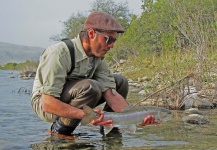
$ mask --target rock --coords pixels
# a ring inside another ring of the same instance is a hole
[[[137,81],[140,82],[149,81],[151,80],[147,77],[141,77],[143,78],[139,77]]]
[[[149,83],[142,83],[142,86],[145,88],[153,88],[153,86]]]
[[[122,59],[118,62],[121,64],[125,63],[127,61]]]
[[[187,95],[193,93],[197,93],[197,91],[195,87],[191,86],[188,87],[190,88],[185,87],[184,90],[184,95]]]
[[[143,77],[142,80],[145,81],[149,81],[152,80],[147,77]]]
[[[130,88],[129,91],[129,93],[137,93],[135,94],[139,93],[140,89],[136,88],[132,86],[128,87]]]
[[[28,75],[28,77],[32,78],[30,77],[35,77],[36,76],[36,72],[30,72]]]
[[[203,97],[202,97],[197,93],[193,93],[191,94],[186,96],[183,100],[181,108],[183,106],[185,106],[185,109],[188,109],[193,107],[196,108],[200,108],[209,109],[213,107],[213,104],[208,100],[210,99],[207,99]]]
[[[137,81],[139,82],[143,82],[142,78],[139,77]]]
[[[25,71],[27,72],[20,73],[19,77],[23,79],[29,79],[33,77],[35,77],[36,73],[35,71]]]
[[[193,106],[199,108],[206,109],[210,109],[214,107],[212,103],[211,103],[209,99],[203,98],[199,98],[201,99],[198,99],[194,102]]]
[[[210,72],[210,76],[214,78],[216,78],[217,77],[217,73],[213,72]]]
[[[29,80],[31,78],[29,77],[21,77],[21,79],[25,80]]]
[[[187,109],[183,112],[186,114],[200,114],[201,115],[202,114],[201,110],[200,112],[198,108],[189,108],[191,109]]]
[[[132,83],[131,85],[135,87],[139,84],[136,83]]]
[[[142,96],[146,95],[146,94],[145,90],[141,90],[138,94]]]
[[[135,82],[131,79],[128,79],[128,83],[133,83]]]
[[[208,117],[203,116],[198,114],[190,114],[190,115],[183,117],[182,120],[187,123],[193,124],[197,124],[200,125],[209,123],[209,121]]]

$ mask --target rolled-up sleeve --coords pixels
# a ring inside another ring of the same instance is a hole
[[[40,63],[37,71],[38,75],[38,79],[41,85],[41,86],[39,89],[39,93],[43,94],[47,94],[51,95],[55,97],[60,97],[61,91],[62,93],[63,85],[65,84],[67,73],[70,69],[71,63],[69,51],[63,46],[60,46],[56,48],[60,49],[58,50],[52,51],[52,47],[49,47],[46,51],[41,57],[40,59]]]
[[[99,63],[99,65],[97,67],[95,72],[93,78],[99,82],[101,84],[102,92],[106,91],[107,89],[111,89],[115,90],[116,86],[113,74],[111,70],[109,68],[107,64],[104,59]]]

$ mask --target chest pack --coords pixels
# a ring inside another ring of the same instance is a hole
[[[71,58],[71,68],[69,72],[68,71],[67,75],[70,75],[74,69],[75,67],[75,57],[74,46],[72,42],[69,38],[65,38],[60,41],[66,42],[65,43],[67,46],[69,50]]]

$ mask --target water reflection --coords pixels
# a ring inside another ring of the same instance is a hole
[[[134,133],[126,133],[128,134],[122,133],[110,133],[106,136],[102,136],[99,132],[99,130],[91,130],[91,127],[87,127],[86,129],[81,129],[83,130],[90,131],[90,133],[82,133],[82,132],[78,130],[79,133],[74,134],[75,139],[73,140],[61,139],[55,136],[51,136],[47,138],[43,141],[38,143],[32,144],[30,146],[33,150],[37,150],[64,149],[95,149],[108,150],[115,149],[115,150],[127,148],[155,147],[164,146],[184,145],[188,144],[188,142],[182,141],[166,141],[165,142],[164,137],[160,137],[153,134],[149,134],[145,135],[143,131],[141,131]]]
[[[51,136],[47,138],[43,141],[38,143],[32,144],[30,146],[33,150],[37,150],[50,149],[93,149],[100,149],[104,150],[111,149],[120,149],[123,147],[122,138],[122,134],[120,133],[108,134],[107,136],[103,136],[103,135],[97,133],[93,133],[91,130],[90,133],[80,133],[74,134],[75,139],[73,140],[61,139],[55,136]]]
[[[97,147],[95,145],[88,142],[76,142],[76,140],[69,141],[67,140],[63,140],[61,141],[60,139],[56,139],[52,138],[53,137],[49,138],[42,142],[36,143],[31,145],[30,148],[32,148],[32,150],[46,150],[63,149],[84,149],[90,148],[92,149]]]

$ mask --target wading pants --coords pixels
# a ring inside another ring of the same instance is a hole
[[[67,82],[64,87],[61,95],[60,100],[71,105],[75,107],[80,108],[85,104],[93,108],[105,102],[104,97],[103,99],[102,94],[99,82],[95,80],[91,79],[84,79],[80,80],[75,80]],[[58,133],[62,134],[69,135],[73,132],[80,122],[80,120],[76,119],[72,119],[60,117],[52,124],[51,128],[51,132]],[[128,92],[128,82],[126,78],[120,75],[114,75],[115,80],[116,84],[116,91],[126,99]],[[112,110],[106,103],[103,110],[106,111],[112,111]]]

